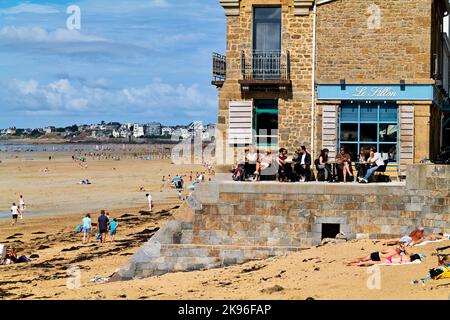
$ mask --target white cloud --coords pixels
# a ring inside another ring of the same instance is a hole
[[[99,37],[87,35],[83,34],[76,30],[58,29],[54,31],[49,32],[41,27],[24,27],[6,26],[0,29],[0,40],[6,40],[24,42],[34,42],[32,43],[41,42],[52,43],[75,42],[88,42],[105,41],[105,39]]]
[[[24,3],[16,6],[2,9],[0,9],[0,14],[9,15],[20,14],[24,13],[43,14],[52,14],[60,12],[55,8],[50,6],[28,3]]]
[[[9,86],[6,95],[12,107],[16,106],[28,115],[41,114],[69,115],[82,113],[83,115],[104,113],[127,114],[132,113],[144,116],[158,116],[164,118],[191,116],[202,116],[214,108],[216,104],[215,96],[202,93],[198,85],[185,86],[181,84],[174,86],[155,79],[150,83],[142,87],[133,87],[110,90],[96,85],[108,83],[105,79],[99,79],[82,83],[78,85],[73,84],[69,79],[60,79],[47,84],[40,84],[35,80],[23,81],[15,80]]]

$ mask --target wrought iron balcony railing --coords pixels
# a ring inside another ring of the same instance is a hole
[[[272,80],[279,81],[286,81],[290,80],[290,55],[288,50],[284,55],[281,51],[253,51],[249,60],[243,51],[241,57],[241,71],[243,80],[261,80],[268,81]]]
[[[226,56],[217,53],[213,53],[213,79],[212,81],[213,83],[225,81],[226,77]]]

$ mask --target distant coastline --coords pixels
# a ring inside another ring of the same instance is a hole
[[[87,145],[104,144],[124,144],[128,145],[151,144],[163,144],[171,145],[179,143],[179,141],[174,141],[170,139],[148,138],[134,138],[130,140],[123,138],[96,138],[78,139],[74,140],[62,138],[31,138],[5,137],[0,137],[0,142],[20,143],[39,144],[49,144],[62,145],[83,144]]]

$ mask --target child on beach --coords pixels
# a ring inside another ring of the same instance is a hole
[[[18,216],[20,212],[20,210],[16,204],[14,203],[13,203],[11,208],[12,218],[13,222],[12,220],[12,225],[15,225],[17,222]]]
[[[90,214],[86,214],[86,216],[82,219],[83,225],[83,243],[86,243],[90,241],[91,227],[91,221]]]
[[[114,241],[117,230],[118,223],[116,218],[114,218],[109,224],[109,228],[110,240],[113,241]]]
[[[19,200],[19,208],[20,210],[19,217],[22,221],[23,217],[23,214],[25,210],[25,204],[23,196],[24,195],[20,195]]]

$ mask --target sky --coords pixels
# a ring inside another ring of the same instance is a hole
[[[50,125],[59,126],[106,121],[132,122],[143,123],[157,121],[167,125],[186,124],[192,121],[217,122],[217,89],[211,85],[211,52],[224,53],[226,44],[226,22],[223,10],[218,0],[36,0],[27,1],[0,0],[0,128],[16,127],[21,128],[32,128]]]

